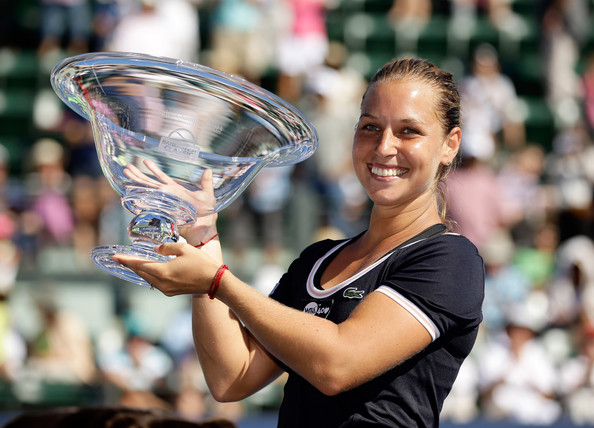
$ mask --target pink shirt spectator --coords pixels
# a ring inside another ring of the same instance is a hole
[[[448,212],[450,216],[456,223],[455,231],[462,234],[472,241],[480,250],[498,229],[508,225],[510,216],[506,208],[507,202],[496,175],[488,166],[478,164],[471,167],[458,169],[447,181]]]
[[[290,0],[290,6],[293,11],[293,33],[296,35],[307,35],[316,34],[326,36],[326,25],[325,4],[325,0]]]

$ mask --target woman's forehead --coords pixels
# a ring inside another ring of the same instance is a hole
[[[426,109],[430,108],[434,113],[437,108],[438,95],[436,90],[432,85],[425,81],[418,79],[404,78],[406,79],[396,79],[376,82],[371,85],[366,93],[362,103],[362,109],[367,109],[377,107],[376,103],[382,101],[389,105],[391,104],[402,106],[403,103],[418,105]]]

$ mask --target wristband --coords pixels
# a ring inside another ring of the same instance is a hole
[[[199,248],[205,245],[209,242],[216,238],[218,235],[219,237],[219,233],[217,233],[210,238],[204,241],[200,241],[200,243],[196,245],[194,245],[195,248]]]
[[[217,291],[222,277],[225,271],[228,270],[228,265],[224,264],[219,267],[214,276],[209,289],[208,294],[208,295],[211,300],[215,298],[215,295]]]

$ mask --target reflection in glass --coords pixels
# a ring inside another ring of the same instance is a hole
[[[155,243],[179,240],[177,228],[194,222],[197,216],[223,209],[242,193],[261,168],[300,162],[312,155],[317,146],[317,135],[309,121],[296,109],[275,95],[242,79],[200,65],[177,60],[127,53],[91,53],[68,58],[57,65],[52,72],[51,83],[58,96],[72,109],[91,122],[98,155],[104,175],[122,199],[122,205],[136,216],[129,228],[132,246],[117,245],[96,247],[90,255],[98,267],[126,280],[146,285],[144,281],[127,269],[113,262],[110,257],[117,252],[131,253],[155,260],[168,260],[152,251]],[[189,190],[198,190],[203,170],[212,169],[216,202],[215,207],[194,207],[175,194],[140,183],[124,174],[124,169],[132,164],[149,179],[158,180],[152,170],[146,166],[146,161],[151,161],[178,184]]]

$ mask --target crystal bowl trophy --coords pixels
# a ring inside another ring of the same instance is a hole
[[[121,197],[122,205],[134,215],[127,229],[132,245],[110,245],[94,247],[90,256],[97,267],[119,278],[142,285],[149,285],[133,272],[112,260],[114,254],[123,253],[163,262],[171,259],[154,252],[154,245],[163,242],[178,242],[179,228],[194,223],[199,216],[221,210],[239,196],[262,168],[286,165],[301,162],[313,154],[317,147],[317,135],[309,121],[295,108],[275,95],[240,78],[200,65],[183,61],[140,54],[111,52],[85,54],[68,58],[56,65],[51,74],[51,85],[61,100],[73,110],[91,123],[98,157],[104,174],[113,188]],[[215,206],[195,207],[186,200],[161,186],[164,174],[179,186],[191,191],[200,190],[201,176],[206,169],[212,170],[215,199]]]

